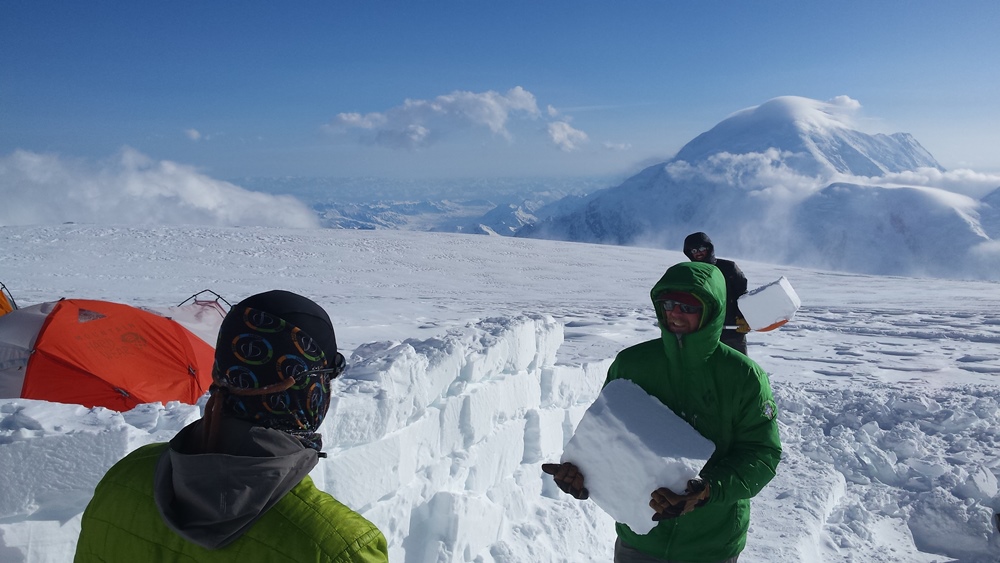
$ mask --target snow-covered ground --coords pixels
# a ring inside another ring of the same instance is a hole
[[[253,293],[278,287],[311,296],[330,312],[351,367],[337,383],[337,399],[322,431],[329,456],[312,473],[318,484],[374,521],[389,538],[391,561],[571,562],[611,560],[613,523],[592,501],[579,502],[559,492],[539,468],[542,462],[557,461],[577,422],[597,395],[607,367],[618,350],[658,335],[647,293],[666,267],[684,258],[679,252],[495,237],[386,231],[184,227],[140,228],[66,225],[49,227],[0,227],[0,277],[22,306],[65,297],[104,299],[151,307],[173,306],[205,287],[233,303]],[[997,483],[1000,472],[1000,283],[851,275],[738,261],[754,287],[786,275],[804,304],[794,320],[775,332],[750,334],[750,355],[768,371],[779,405],[784,457],[775,480],[754,500],[750,537],[741,562],[797,563],[994,562],[1000,557],[1000,540],[991,519],[1000,506]],[[135,447],[167,438],[200,415],[200,405],[144,405],[125,413],[18,399],[0,399],[0,561],[70,561],[82,512],[104,470]]]

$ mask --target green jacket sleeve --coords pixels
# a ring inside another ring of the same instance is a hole
[[[731,503],[754,497],[774,478],[782,452],[777,421],[777,410],[766,374],[754,369],[758,384],[745,386],[743,395],[738,398],[737,406],[739,410],[729,452],[703,471],[702,476],[709,483],[711,490],[709,503]]]

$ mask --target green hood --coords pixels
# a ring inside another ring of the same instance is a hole
[[[652,289],[650,294],[661,330],[661,334],[669,356],[681,355],[687,360],[699,360],[709,357],[718,345],[724,325],[726,296],[725,280],[720,270],[712,264],[696,262],[683,262],[670,267]],[[676,335],[666,330],[662,311],[656,304],[656,300],[659,295],[671,291],[687,292],[696,296],[705,306],[699,330],[688,335]]]

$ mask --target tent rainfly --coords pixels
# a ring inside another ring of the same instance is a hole
[[[212,380],[213,346],[174,319],[155,312],[112,302],[80,299],[64,299],[13,310],[0,318],[0,397],[18,397],[81,405],[89,407],[101,406],[118,411],[127,411],[141,403],[177,401],[193,404],[207,391]],[[217,310],[212,313],[216,323],[221,323],[222,313]],[[201,307],[205,305],[192,304],[187,307]]]
[[[13,298],[8,289],[4,284],[0,283],[0,317],[17,309],[16,303]]]

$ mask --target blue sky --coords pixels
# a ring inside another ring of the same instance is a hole
[[[575,1],[269,2],[69,2],[2,0],[0,4],[0,156],[20,150],[98,162],[130,147],[151,158],[191,165],[214,177],[301,175],[309,176],[482,177],[623,175],[673,155],[682,145],[736,111],[787,94],[827,100],[844,94],[860,102],[867,132],[910,132],[947,168],[1000,173],[1000,33],[1000,1],[800,1],[692,2],[637,0],[622,2]]]

